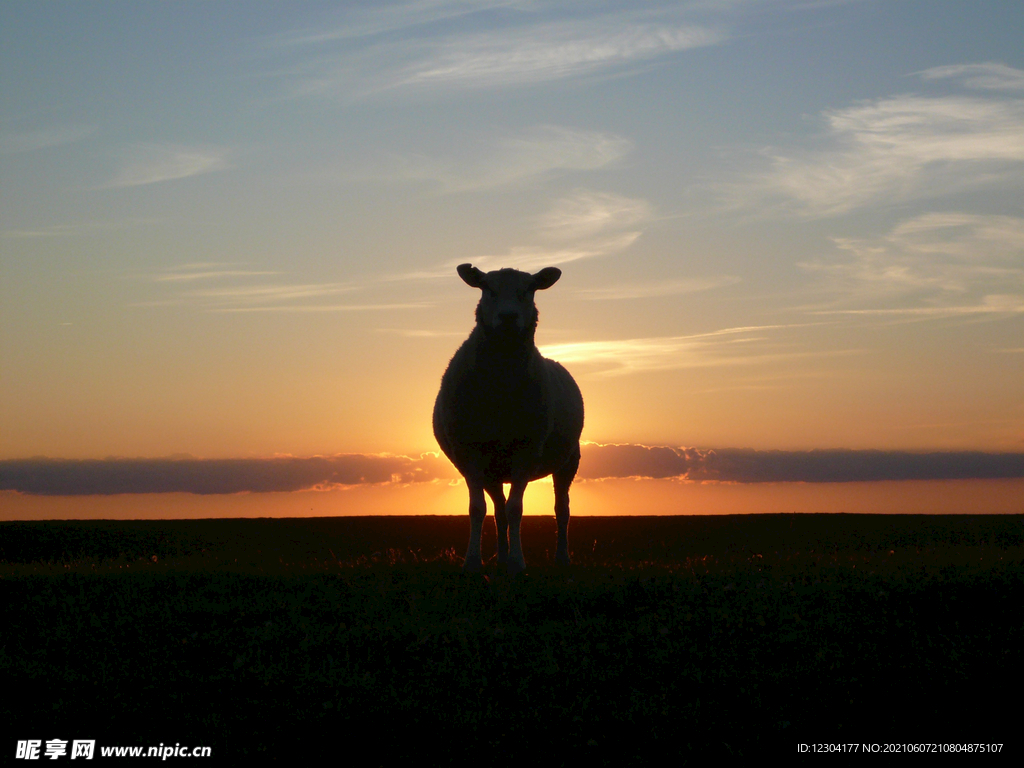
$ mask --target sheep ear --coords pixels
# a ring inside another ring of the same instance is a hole
[[[460,277],[470,286],[476,288],[481,288],[483,284],[484,273],[480,270],[467,263],[458,265],[457,270]]]
[[[561,272],[558,268],[550,267],[542,270],[533,276],[533,290],[543,290],[552,286],[561,277]]]

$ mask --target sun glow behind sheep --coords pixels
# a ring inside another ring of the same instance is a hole
[[[783,483],[754,484],[686,483],[670,480],[623,479],[574,483],[573,516],[758,514],[769,513],[994,514],[1022,514],[1024,480],[899,481],[833,484]],[[86,519],[165,519],[358,516],[365,515],[466,515],[466,488],[461,481],[389,487],[355,487],[343,490],[201,496],[181,493],[98,496],[38,496],[0,491],[0,520]],[[530,484],[524,499],[524,515],[552,518],[553,495],[550,482],[538,481]]]

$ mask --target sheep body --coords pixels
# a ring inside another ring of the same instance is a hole
[[[434,434],[441,448],[465,478],[470,492],[471,536],[463,569],[471,571],[481,569],[480,532],[486,512],[484,491],[493,499],[498,542],[498,561],[514,573],[526,568],[519,536],[523,494],[529,482],[552,474],[558,530],[556,561],[568,564],[567,529],[569,514],[569,488],[579,464],[579,440],[583,424],[583,399],[577,384],[563,366],[541,356],[534,342],[537,317],[533,291],[549,288],[560,276],[560,271],[551,267],[534,275],[509,269],[485,273],[465,263],[457,270],[465,282],[482,290],[473,332],[454,355],[442,379],[433,414]],[[512,484],[507,501],[504,496],[503,483]]]

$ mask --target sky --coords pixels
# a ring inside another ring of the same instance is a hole
[[[456,277],[455,265],[563,270],[560,282],[539,295],[538,346],[573,372],[587,404],[580,486],[594,513],[612,514],[630,494],[649,494],[648,510],[723,511],[745,483],[749,511],[856,509],[854,486],[887,499],[886,482],[919,489],[915,512],[943,498],[1024,513],[1024,80],[1024,6],[1011,0],[708,0],[689,2],[522,2],[499,0],[414,0],[388,3],[7,2],[0,5],[0,487],[6,517],[41,515],[41,498],[168,494],[188,505],[204,494],[286,499],[291,515],[318,489],[313,514],[391,509],[460,514],[465,506],[453,467],[437,456],[429,418],[444,367],[471,329],[478,293]],[[284,461],[301,468],[282,487],[260,488],[253,479]],[[211,490],[192,481],[218,472],[234,479]],[[103,485],[113,472],[128,485]]]

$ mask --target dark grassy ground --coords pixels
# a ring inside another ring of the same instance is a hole
[[[797,742],[1001,742],[1012,752],[1019,719],[1001,700],[1020,701],[1024,634],[1024,516],[757,515],[720,517],[574,518],[570,531],[575,566],[563,571],[548,562],[554,546],[554,520],[529,518],[523,523],[528,572],[513,582],[493,571],[474,579],[457,573],[469,526],[466,519],[417,517],[254,520],[0,523],[0,674],[6,751],[16,739],[95,738],[101,744],[195,744],[240,761],[256,753],[284,759],[300,747],[343,758],[354,744],[371,745],[381,765],[412,757],[422,763],[541,761],[628,764],[668,756],[681,763],[713,755],[795,755]],[[491,527],[484,557],[495,549]]]

